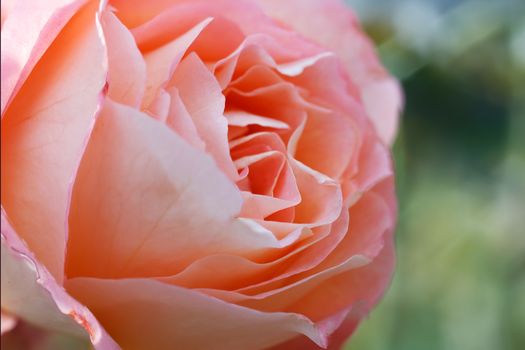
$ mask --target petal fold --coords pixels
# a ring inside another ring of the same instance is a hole
[[[1,60],[1,113],[3,118],[6,108],[27,78],[34,67],[58,34],[70,19],[87,0],[55,0],[41,1],[19,0],[9,5],[9,16],[2,20],[1,43],[2,41]],[[4,7],[2,2],[2,8],[4,13]]]
[[[193,261],[207,255],[224,253],[240,255],[251,259],[260,258],[291,243],[285,240],[281,242],[268,230],[251,220],[238,218],[242,203],[240,191],[219,169],[210,156],[194,148],[166,126],[141,112],[107,99],[98,119],[80,168],[73,194],[70,219],[71,232],[68,246],[67,277],[82,276],[102,276],[106,277],[170,275],[179,271]]]
[[[403,106],[403,96],[398,82],[388,74],[381,64],[374,50],[374,46],[363,32],[356,17],[346,5],[340,0],[291,0],[287,1],[275,0],[256,0],[270,16],[288,25],[294,30],[326,47],[334,51],[343,62],[352,80],[356,83],[367,111],[379,135],[384,142],[390,146],[393,142],[397,131],[399,115]]]
[[[84,306],[67,294],[45,267],[40,264],[19,238],[2,210],[1,217],[1,302],[2,309],[7,311],[44,328],[68,333],[85,338],[89,337],[96,350],[115,350],[120,349],[113,340],[100,325],[89,309]]]
[[[2,203],[18,232],[38,258],[60,282],[63,277],[65,250],[67,238],[67,220],[71,186],[96,117],[106,82],[107,66],[106,50],[96,15],[96,3],[91,3],[82,9],[68,24],[42,58],[10,106],[2,122],[1,153],[1,195]]]
[[[298,314],[281,312],[267,313],[245,308],[210,297],[193,290],[167,285],[153,280],[137,279],[105,280],[92,278],[75,278],[67,281],[67,290],[89,306],[124,349],[169,349],[175,347],[183,349],[210,349],[225,350],[264,349],[280,343],[300,334],[306,335],[319,346],[326,347],[326,336],[323,331],[306,318]]]

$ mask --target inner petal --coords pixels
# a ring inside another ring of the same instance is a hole
[[[274,189],[277,181],[286,161],[283,155],[277,152],[267,152],[254,156],[244,157],[235,161],[236,167],[241,168],[249,168],[248,177],[250,181],[251,192],[255,194],[260,194],[269,196],[273,196]]]

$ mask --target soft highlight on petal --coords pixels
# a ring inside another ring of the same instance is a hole
[[[67,237],[67,218],[71,186],[98,110],[106,79],[106,50],[97,27],[94,4],[90,4],[75,16],[46,53],[13,101],[2,121],[1,174],[2,203],[18,232],[39,259],[50,271],[58,281],[62,281]]]
[[[2,16],[2,24],[1,39],[2,43],[1,58],[1,113],[3,118],[6,108],[27,78],[34,67],[58,34],[79,8],[84,4],[87,0],[57,0],[41,1],[19,0],[9,6],[9,16]],[[2,1],[2,13],[6,10]]]

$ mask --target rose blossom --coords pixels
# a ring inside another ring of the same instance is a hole
[[[341,345],[380,298],[390,280],[394,264],[393,237],[396,209],[389,145],[393,142],[402,97],[396,81],[384,70],[352,13],[337,0],[185,0],[120,0],[105,2],[74,0],[2,1],[2,157],[2,310],[41,327],[89,337],[95,349],[303,349]]]

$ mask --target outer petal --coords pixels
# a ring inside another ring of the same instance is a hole
[[[87,0],[40,0],[36,1],[26,0],[19,0],[15,2],[7,1],[6,9],[2,1],[2,11],[9,10],[4,23],[4,14],[2,14],[2,25],[1,40],[2,44],[1,57],[1,112],[3,117],[7,105],[20,88],[36,64],[61,30],[80,7],[84,4]]]
[[[363,264],[367,264],[375,258],[384,246],[384,242],[391,232],[394,224],[394,213],[383,196],[371,191],[363,196],[350,210],[350,223],[348,233],[331,254],[321,263],[312,269],[291,277],[284,283],[270,283],[265,286],[243,290],[251,295],[258,295],[264,299],[268,296],[281,294],[280,298],[263,302],[267,307],[273,308],[285,307],[276,300],[280,300],[286,303],[323,281],[343,273]],[[305,305],[323,305],[322,303],[313,303]],[[349,293],[356,288],[348,288]],[[336,302],[335,296],[331,304]],[[358,271],[355,276],[361,276]],[[361,275],[366,277],[366,272]],[[370,287],[370,291],[375,290]],[[324,310],[328,308],[323,306]]]
[[[70,187],[77,171],[81,156],[92,128],[106,80],[106,51],[96,21],[96,2],[85,7],[70,21],[65,29],[45,54],[13,101],[2,121],[1,174],[2,203],[18,233],[28,244],[37,257],[60,282],[63,274],[64,253],[67,237],[67,214],[70,197]]]
[[[290,277],[285,280],[270,283],[252,288],[242,289],[243,293],[229,292],[214,290],[205,290],[205,292],[231,302],[240,303],[245,306],[265,311],[286,310],[304,314],[316,322],[347,308],[355,302],[366,299],[369,306],[375,303],[389,281],[393,268],[393,256],[392,235],[396,210],[395,204],[392,200],[393,186],[392,180],[387,178],[362,197],[350,210],[350,227],[345,237],[324,261],[310,270]],[[374,268],[378,263],[379,269]],[[338,283],[340,287],[334,288]]]
[[[342,216],[330,227],[315,230],[315,234],[302,242],[302,245],[281,258],[265,263],[257,263],[237,256],[225,255],[216,255],[208,256],[194,262],[187,268],[177,275],[159,279],[164,282],[190,288],[209,288],[233,290],[267,284],[309,270],[323,261],[336,247],[348,229],[348,213],[344,212]]]
[[[310,320],[298,314],[277,312],[273,313],[264,313],[224,302],[215,298],[204,295],[196,291],[164,284],[153,280],[139,279],[106,280],[91,278],[74,278],[67,281],[66,286],[70,292],[89,306],[124,349],[169,349],[178,348],[183,349],[252,350],[263,349],[287,340],[298,334],[303,334],[322,347],[326,346],[324,329],[316,327]]]
[[[119,348],[99,324],[89,310],[68,295],[56,281],[46,268],[42,266],[19,238],[8,221],[2,209],[1,221],[1,307],[5,310],[42,327],[85,337],[89,336],[96,349],[104,350],[117,349]]]
[[[385,143],[392,144],[396,134],[399,114],[403,103],[402,95],[398,82],[389,75],[381,65],[374,51],[373,46],[362,31],[353,13],[339,0],[256,0],[265,10],[269,15],[290,26],[295,30],[337,53],[344,63],[352,79],[357,85],[366,108],[380,136]]]

